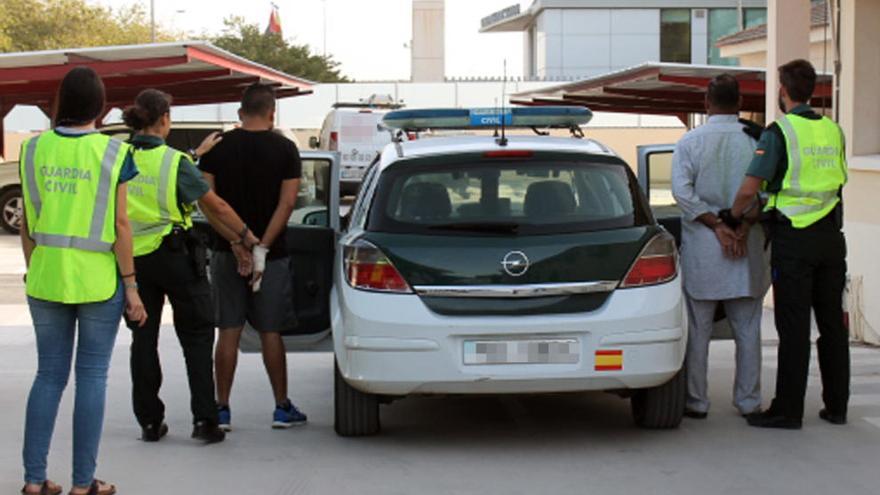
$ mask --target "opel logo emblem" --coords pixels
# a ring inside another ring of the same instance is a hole
[[[520,251],[512,251],[507,253],[501,262],[502,267],[507,274],[514,277],[518,277],[524,275],[528,270],[530,266],[530,262],[526,254]]]

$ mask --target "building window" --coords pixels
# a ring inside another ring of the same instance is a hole
[[[743,19],[744,29],[746,29],[767,23],[767,10],[764,8],[747,8],[743,10]]]
[[[711,65],[737,65],[737,59],[729,57],[725,58],[720,56],[720,50],[716,45],[717,40],[722,37],[739,31],[739,15],[737,9],[710,9],[708,17],[708,54],[709,52],[708,63]]]
[[[661,16],[660,45],[660,54],[661,62],[691,63],[691,13],[690,9],[661,9]]]

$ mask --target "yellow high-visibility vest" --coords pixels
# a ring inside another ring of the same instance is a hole
[[[120,173],[129,149],[127,144],[99,133],[76,137],[61,136],[54,131],[48,131],[23,142],[19,166],[28,231],[36,246],[31,257],[27,279],[27,295],[38,299],[71,304],[98,302],[110,299],[117,290],[119,282],[116,259],[112,250],[116,237],[116,196]]]
[[[164,237],[170,233],[175,225],[188,229],[192,227],[191,209],[184,207],[182,211],[178,204],[177,187],[178,170],[183,154],[167,145],[163,145],[150,149],[134,149],[134,159],[140,174],[131,181],[128,187],[127,209],[133,232],[134,256],[142,256],[156,251],[160,246]]]
[[[788,114],[777,121],[786,141],[788,160],[788,167],[779,192],[771,194],[766,209],[777,209],[787,217],[795,228],[806,228],[828,215],[840,201],[839,190],[847,182],[847,167],[844,155],[844,144],[842,132],[838,125],[826,117],[819,119],[810,119],[794,114]]]

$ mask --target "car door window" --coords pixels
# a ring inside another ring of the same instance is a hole
[[[377,175],[378,166],[375,160],[373,165],[368,169],[356,200],[353,210],[351,222],[350,226],[357,226],[363,228],[368,204],[367,198]]]
[[[296,206],[289,220],[289,225],[301,225],[321,227],[330,227],[330,221],[329,214],[331,174],[331,162],[327,159],[302,159],[302,172]]]
[[[658,151],[652,152],[647,155],[647,164],[648,186],[647,191],[650,207],[674,206],[676,202],[672,194],[672,187],[671,183],[672,173],[672,159],[673,153],[670,149],[669,151]]]

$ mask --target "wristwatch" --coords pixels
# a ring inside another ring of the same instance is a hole
[[[191,148],[187,150],[188,155],[192,158],[193,161],[197,162],[199,159],[196,149],[192,148]]]

